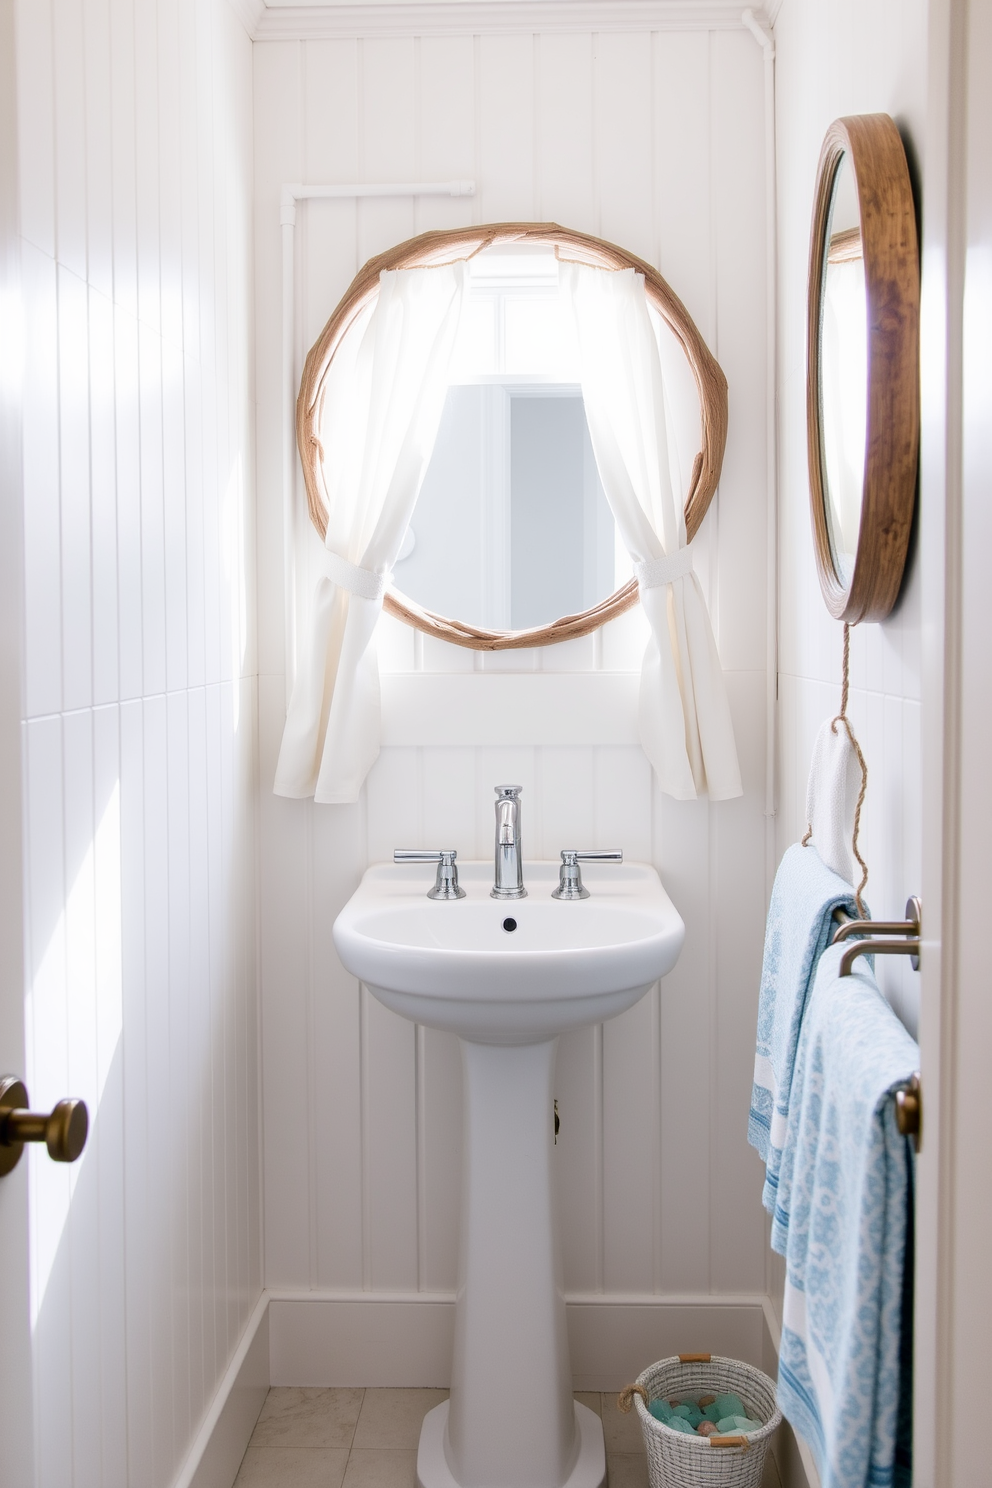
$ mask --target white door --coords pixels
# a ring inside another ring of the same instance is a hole
[[[0,1480],[6,1488],[29,1488],[32,1483],[32,1341],[30,1323],[28,1220],[28,1163],[22,1160],[13,1171],[0,1179]],[[19,717],[11,719],[9,673],[0,663],[0,1076],[9,1073],[23,1078],[24,1066],[20,835]],[[0,628],[6,606],[0,600]],[[0,574],[0,590],[6,587]]]
[[[29,1488],[33,1481],[32,1379],[33,1363],[30,1312],[28,1222],[28,1163],[22,1159],[13,1171],[0,1179],[0,1480],[6,1488]],[[20,720],[10,727],[6,670],[0,671],[0,908],[0,1076],[8,1073],[23,1077],[24,1066],[22,955],[20,912],[20,798],[17,741]]]
[[[989,1146],[989,1064],[992,1047],[992,946],[988,933],[992,887],[992,777],[988,764],[992,731],[992,589],[987,572],[992,541],[992,170],[992,10],[986,0],[934,0],[930,15],[927,150],[924,163],[922,405],[923,413],[921,543],[924,587],[924,951],[920,1034],[924,1137],[919,1167],[914,1482],[917,1488],[964,1488],[990,1482],[988,1448],[966,1422],[969,1381],[983,1377],[992,1333],[992,1283],[987,1266],[992,1219],[992,1159]]]
[[[0,1074],[24,1075],[23,951],[20,740],[21,714],[20,579],[20,422],[17,312],[16,155],[13,0],[0,0]],[[7,1488],[29,1488],[33,1480],[31,1387],[32,1361],[30,1324],[27,1165],[23,1160],[9,1176],[0,1179],[0,1479]]]

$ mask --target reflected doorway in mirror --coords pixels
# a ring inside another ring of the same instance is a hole
[[[830,211],[821,321],[821,415],[827,524],[834,563],[842,585],[849,586],[857,552],[865,469],[867,406],[867,305],[857,185],[848,152],[843,153],[836,173]]]
[[[580,390],[571,384],[500,381],[450,387],[435,446],[403,548],[394,567],[394,582],[407,596],[425,608],[459,617],[479,627],[517,630],[549,624],[559,615],[582,612],[600,604],[633,576],[630,556],[617,538],[614,519],[598,475]]]

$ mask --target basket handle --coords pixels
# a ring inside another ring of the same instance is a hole
[[[711,1362],[711,1353],[680,1353],[678,1357],[681,1363],[707,1363]]]
[[[720,1448],[735,1447],[740,1447],[745,1451],[750,1450],[750,1443],[748,1437],[742,1433],[738,1435],[711,1435],[708,1439],[711,1446]]]
[[[623,1413],[629,1413],[632,1408],[634,1395],[639,1393],[646,1407],[649,1403],[647,1392],[644,1387],[637,1384],[626,1386],[619,1394],[617,1402],[618,1409]]]

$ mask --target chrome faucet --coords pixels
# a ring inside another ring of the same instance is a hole
[[[527,893],[523,883],[520,819],[520,795],[523,787],[513,785],[496,786],[495,877],[491,897],[501,900],[513,900],[525,897]]]

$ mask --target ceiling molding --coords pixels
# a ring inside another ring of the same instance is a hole
[[[741,30],[742,0],[369,0],[365,3],[265,4],[260,0],[231,0],[239,14],[258,16],[250,30],[254,40],[275,40],[511,33]]]
[[[228,0],[229,5],[242,24],[249,37],[254,39],[266,10],[265,0]]]

